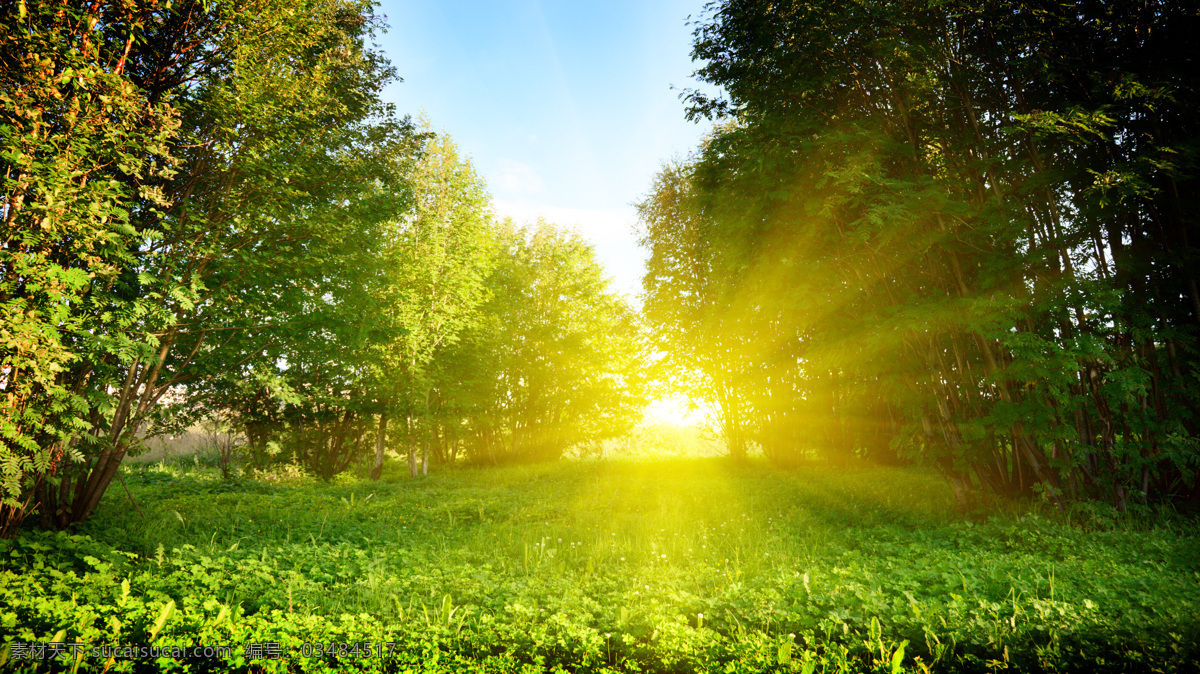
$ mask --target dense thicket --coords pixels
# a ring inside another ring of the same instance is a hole
[[[939,464],[961,488],[975,483],[999,492],[1108,499],[1118,506],[1195,494],[1200,404],[1197,182],[1200,98],[1194,81],[1197,5],[1187,2],[771,2],[729,0],[714,4],[694,35],[699,79],[724,89],[722,98],[690,93],[689,115],[723,120],[696,155],[665,168],[640,208],[651,259],[645,282],[647,312],[682,375],[719,403],[730,448],[737,454],[753,439],[776,459],[791,460],[815,445],[831,453],[893,459],[895,453]]]

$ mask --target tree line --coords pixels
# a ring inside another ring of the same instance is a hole
[[[4,173],[0,265],[0,534],[11,534],[33,513],[47,526],[66,526],[91,515],[126,457],[142,449],[146,435],[214,417],[244,437],[253,463],[294,461],[327,480],[357,462],[371,461],[378,479],[388,447],[406,454],[413,475],[434,461],[554,458],[571,445],[622,433],[641,413],[644,353],[637,316],[609,287],[592,251],[579,237],[545,222],[523,227],[494,217],[485,184],[450,138],[397,113],[379,94],[398,76],[372,43],[383,24],[370,2],[355,0],[144,0],[84,3],[20,0],[0,8],[0,160]]]
[[[1195,81],[1197,3],[1164,1],[891,2],[722,0],[711,4],[693,36],[698,80],[720,88],[721,95],[687,92],[688,115],[717,121],[717,127],[694,153],[664,166],[640,207],[643,243],[650,250],[645,309],[679,383],[718,404],[722,432],[734,456],[755,442],[775,461],[791,463],[812,452],[939,465],[963,496],[972,488],[1013,495],[1038,493],[1055,502],[1087,497],[1119,506],[1195,498],[1200,454],[1200,308],[1197,203],[1200,102]]]

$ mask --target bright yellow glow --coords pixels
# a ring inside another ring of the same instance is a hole
[[[693,405],[688,397],[680,394],[674,394],[650,402],[645,409],[643,424],[668,424],[680,427],[687,427],[698,426],[704,423],[706,417],[705,404]]]

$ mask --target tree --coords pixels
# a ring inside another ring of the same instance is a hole
[[[694,36],[699,77],[727,93],[720,99],[689,93],[690,116],[728,118],[687,167],[687,193],[708,224],[708,247],[727,260],[706,271],[737,315],[720,339],[773,345],[751,359],[743,388],[762,430],[768,409],[785,411],[849,452],[882,455],[888,446],[941,466],[960,488],[972,482],[1000,492],[1106,498],[1123,508],[1133,492],[1148,500],[1186,493],[1196,474],[1196,375],[1191,371],[1200,306],[1191,288],[1196,223],[1185,206],[1195,198],[1196,90],[1185,73],[1190,59],[1183,27],[1195,9],[1169,3],[771,3],[731,0],[714,5]],[[648,243],[670,246],[661,233]]]
[[[378,307],[386,323],[387,339],[378,342],[372,354],[375,359],[372,387],[380,408],[372,479],[380,479],[389,420],[395,416],[403,419],[411,475],[416,476],[419,469],[427,474],[430,443],[435,439],[436,382],[427,368],[432,360],[479,320],[478,308],[487,295],[483,281],[490,264],[491,249],[490,230],[492,218],[489,195],[481,178],[447,135],[427,135],[422,156],[411,177],[416,205],[412,211],[392,223],[386,234],[384,283],[379,286]]]
[[[739,459],[746,457],[750,418],[744,380],[750,355],[744,327],[735,324],[748,318],[745,312],[736,310],[736,278],[744,271],[735,251],[714,245],[719,239],[715,222],[694,191],[693,163],[676,161],[662,168],[649,195],[637,206],[642,228],[640,244],[649,249],[647,272],[643,279],[644,299],[643,314],[654,328],[655,340],[667,355],[661,367],[692,395],[716,403],[719,426],[732,457]]]
[[[569,446],[621,435],[637,422],[645,403],[645,373],[647,358],[638,320],[624,299],[612,292],[592,249],[578,237],[540,221],[529,230],[507,221],[499,227],[497,263],[487,283],[492,295],[483,308],[484,320],[467,333],[448,355],[447,363],[455,363],[453,380],[466,371],[474,375],[449,389],[470,402],[469,413],[460,421],[449,424],[471,429],[465,441],[474,455],[494,462],[507,458],[530,461],[558,459]]]
[[[179,124],[172,106],[152,98],[134,85],[118,36],[139,19],[137,7],[116,8],[97,32],[90,17],[48,3],[22,2],[4,6],[0,39],[0,158],[4,171],[3,225],[0,231],[0,387],[4,392],[0,408],[0,536],[12,532],[35,504],[37,486],[63,464],[70,440],[84,428],[89,399],[65,374],[94,367],[72,343],[95,328],[87,306],[91,289],[113,285],[136,257],[130,246],[137,238],[131,215],[131,202],[153,211],[164,203],[152,184],[171,175],[173,161],[167,146]],[[177,44],[196,46],[196,36],[184,34]]]
[[[378,92],[394,73],[366,44],[377,24],[367,3],[315,0],[303,4],[260,2],[94,4],[76,14],[49,3],[18,3],[21,30],[5,35],[6,63],[66,41],[89,69],[81,80],[72,61],[32,59],[42,65],[17,68],[17,89],[53,97],[56,82],[69,83],[79,101],[52,119],[102,150],[98,155],[72,155],[46,143],[40,150],[70,171],[103,171],[111,190],[96,201],[90,193],[72,196],[68,202],[77,214],[44,245],[61,248],[55,264],[69,273],[73,295],[58,304],[62,316],[54,323],[41,323],[71,354],[70,365],[54,372],[54,385],[21,408],[6,408],[7,419],[35,408],[33,418],[52,419],[45,411],[61,415],[40,437],[18,428],[4,450],[17,456],[53,458],[7,462],[22,468],[5,476],[10,495],[4,504],[9,530],[34,506],[47,524],[64,525],[90,515],[164,393],[184,383],[195,384],[251,362],[281,330],[279,304],[301,305],[323,296],[322,256],[342,245],[339,224],[391,217],[403,207],[402,176],[414,133],[378,100]],[[92,95],[90,82],[102,74],[149,114],[169,118],[173,133],[160,132],[150,144],[134,116],[105,130],[97,123],[72,126],[73,111],[112,110],[111,98]],[[52,192],[38,193],[39,202],[18,194],[51,173],[45,160],[29,164],[28,179],[8,168],[9,204],[26,204],[5,214],[10,231],[28,231],[41,212],[28,204],[54,204]],[[27,297],[41,286],[19,269],[5,279],[9,295]],[[109,247],[76,248],[71,227],[109,227],[93,237]],[[26,119],[45,106],[30,98],[19,101],[12,119]],[[10,379],[22,371],[16,348],[4,354]],[[141,163],[110,161],[120,150],[141,157]],[[5,161],[20,163],[25,155],[8,152]],[[177,172],[165,173],[156,156]],[[104,211],[106,202],[124,213]],[[68,403],[54,391],[70,392]]]

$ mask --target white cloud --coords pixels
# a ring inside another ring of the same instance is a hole
[[[490,178],[488,182],[498,191],[510,194],[537,194],[543,192],[547,186],[531,165],[505,158],[500,160],[500,167],[498,173]]]

